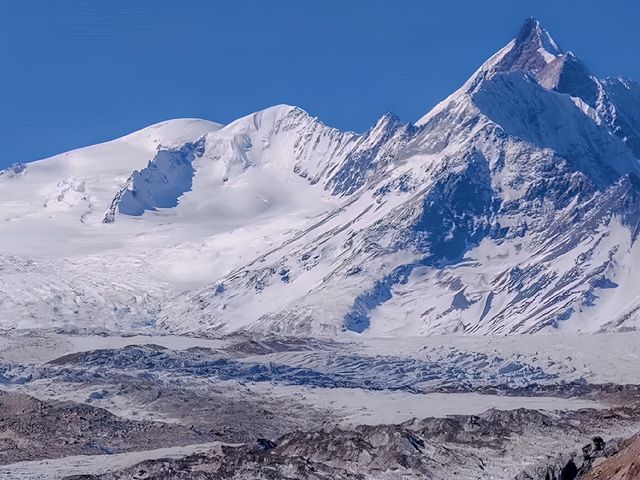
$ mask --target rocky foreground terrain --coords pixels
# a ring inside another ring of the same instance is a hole
[[[633,364],[639,333],[522,337],[445,337],[346,341],[240,335],[205,338],[166,336],[120,336],[59,331],[28,330],[8,332],[0,337],[0,478],[15,479],[437,479],[527,479],[610,478],[634,478],[636,437],[640,430],[640,374]]]
[[[619,480],[640,478],[640,437],[636,436],[621,443],[615,452],[590,470],[584,478],[589,480],[602,479]]]
[[[199,432],[182,425],[128,420],[116,416],[103,409],[77,402],[43,401],[23,394],[0,392],[0,430],[2,434],[0,441],[0,462],[4,464],[28,460],[63,457],[73,455],[89,455],[110,454],[127,451],[157,448],[166,445],[169,438],[171,445],[202,443],[215,436],[207,432]]]
[[[261,441],[251,447],[220,447],[203,454],[194,455],[177,460],[162,459],[144,462],[120,472],[101,475],[70,475],[66,480],[116,480],[148,478],[161,479],[244,479],[254,478],[275,479],[319,479],[417,478],[493,478],[469,476],[470,471],[450,464],[445,458],[452,459],[463,455],[445,447],[435,450],[412,432],[399,428],[379,427],[370,432],[327,434],[310,434],[320,447],[313,448],[314,453],[307,456],[300,453],[310,453],[309,439],[283,439],[283,445],[279,446],[271,442]],[[638,440],[614,441],[609,446],[597,435],[584,445],[580,455],[559,456],[554,462],[523,471],[514,478],[521,479],[543,478],[551,480],[598,479],[635,479],[638,474]],[[465,460],[472,466],[475,462],[483,469],[483,459],[471,455]],[[475,419],[469,417],[466,422],[473,423]],[[330,467],[330,463],[344,467]]]
[[[164,459],[147,461],[116,473],[67,477],[78,479],[136,479],[143,478],[166,479],[299,479],[434,478],[495,478],[496,472],[484,465],[486,460],[504,454],[503,461],[512,456],[504,453],[512,442],[504,438],[524,437],[523,432],[530,429],[544,436],[564,434],[563,429],[572,424],[570,431],[578,435],[582,432],[580,415],[565,419],[554,418],[525,409],[512,412],[490,411],[480,416],[458,416],[446,419],[426,419],[411,425],[366,427],[348,431],[297,432],[272,442],[262,439],[250,446],[214,448],[209,452],[169,461]],[[638,442],[613,440],[608,445],[600,436],[594,436],[582,448],[578,456],[573,452],[563,453],[525,469],[514,477],[518,479],[545,479],[610,478],[615,473],[621,479],[636,478],[638,467]]]

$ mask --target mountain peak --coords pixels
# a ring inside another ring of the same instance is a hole
[[[474,90],[485,80],[491,78],[497,73],[517,71],[523,71],[535,77],[549,65],[564,54],[552,37],[536,18],[530,16],[525,21],[516,36],[507,44],[486,61],[459,90],[418,121],[415,125],[421,125],[427,122],[433,115],[461,93],[468,93]]]
[[[543,27],[539,20],[533,17],[529,17],[525,21],[515,39],[516,44],[532,43],[536,46],[541,47],[548,52],[554,55],[558,55],[562,52],[555,40],[551,36],[547,30]]]
[[[529,37],[532,32],[543,29],[542,28],[541,24],[537,18],[533,17],[527,17],[523,23],[516,39],[525,39]]]
[[[398,125],[402,123],[399,117],[395,113],[391,111],[387,111],[383,116],[378,119],[378,120],[370,130],[381,129],[386,129],[393,128]]]
[[[516,37],[511,43],[511,47],[495,66],[495,71],[501,71],[524,70],[535,74],[544,68],[551,62],[563,53],[558,45],[548,32],[535,17],[528,17],[525,21]]]

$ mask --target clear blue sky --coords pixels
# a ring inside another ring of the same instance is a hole
[[[297,104],[330,125],[362,132],[387,110],[392,110],[405,120],[415,120],[462,83],[487,58],[515,35],[525,17],[537,16],[563,48],[573,50],[600,76],[619,74],[640,80],[640,2],[636,0],[490,0],[438,1],[416,0],[242,0],[0,0],[0,166],[33,160],[78,147],[114,138],[152,123],[175,117],[201,117],[225,123],[238,117],[278,103]]]

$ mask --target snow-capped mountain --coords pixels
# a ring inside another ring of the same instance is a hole
[[[504,334],[559,330],[636,329],[640,324],[640,287],[634,281],[640,256],[637,239],[640,221],[640,85],[625,79],[598,79],[574,54],[562,50],[537,20],[528,19],[515,39],[490,58],[461,88],[412,125],[388,113],[363,135],[329,128],[297,107],[277,106],[240,119],[226,126],[200,120],[174,120],[114,141],[0,172],[0,322],[2,326],[59,325],[79,327],[136,328],[150,324],[181,332],[252,330],[300,334],[410,335],[440,333]]]

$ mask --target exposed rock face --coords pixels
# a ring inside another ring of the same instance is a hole
[[[0,176],[4,176],[6,178],[14,178],[25,173],[26,169],[27,169],[27,165],[20,163],[15,163],[4,169],[0,171]]]
[[[192,430],[187,427],[154,422],[126,420],[118,417],[100,408],[72,402],[41,401],[24,394],[0,392],[0,464],[47,458],[57,458],[72,455],[94,455],[157,448],[169,445],[201,443],[214,438],[214,436]]]
[[[596,78],[592,75],[584,64],[574,55],[570,52],[557,58],[544,68],[537,76],[542,86],[549,89],[553,89],[561,93],[565,93],[581,99],[593,108],[597,108],[597,103],[600,93],[599,84]]]
[[[636,480],[640,479],[640,437],[636,436],[624,442],[620,447],[616,453],[598,463],[594,462],[593,467],[583,478],[586,480]]]
[[[583,446],[581,454],[572,453],[568,454],[561,454],[556,460],[555,464],[544,467],[535,468],[524,472],[517,476],[517,480],[534,479],[538,478],[546,480],[574,480],[583,477],[586,473],[590,471],[595,461],[604,458],[612,451],[614,447],[610,447],[606,450],[607,444],[600,436],[594,436],[590,443]],[[617,442],[611,442],[615,445]]]
[[[640,437],[636,436],[624,440],[616,438],[606,443],[601,437],[597,436],[592,438],[590,443],[583,446],[580,453],[574,452],[561,454],[557,456],[554,463],[546,466],[541,466],[528,469],[517,476],[517,480],[636,480],[640,478]]]
[[[513,42],[513,46],[505,56],[500,61],[496,66],[496,70],[501,71],[521,70],[528,71],[535,73],[543,69],[552,59],[560,54],[561,50],[547,31],[543,28],[538,20],[534,18],[528,18],[524,23],[520,31]]]

